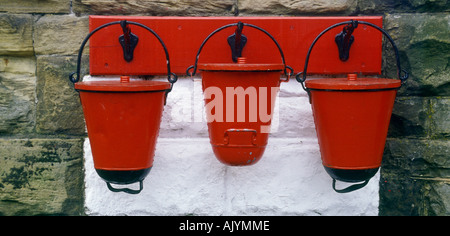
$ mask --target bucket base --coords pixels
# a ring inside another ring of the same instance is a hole
[[[118,184],[123,184],[121,185],[129,184],[137,182],[141,182],[149,173],[151,169],[151,167],[149,168],[139,170],[119,171],[104,170],[100,169],[96,169],[96,171],[100,177],[104,180],[109,183]]]
[[[233,146],[235,147],[213,145],[213,151],[217,159],[222,163],[231,166],[247,166],[256,164],[261,158],[265,150],[265,146],[259,147],[237,146]]]
[[[334,179],[345,182],[349,182],[353,183],[356,182],[360,182],[368,180],[374,176],[378,171],[379,167],[378,168],[370,169],[362,169],[358,170],[346,169],[340,169],[332,168],[324,166],[325,169],[328,174]]]

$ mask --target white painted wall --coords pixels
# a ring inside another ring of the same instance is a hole
[[[232,167],[221,164],[215,157],[209,143],[207,127],[204,117],[201,84],[200,79],[182,78],[176,84],[169,96],[165,107],[152,170],[144,181],[144,188],[140,194],[134,195],[123,193],[114,193],[108,190],[105,183],[95,172],[88,138],[85,143],[86,195],[86,204],[87,214],[98,215],[216,215],[378,215],[379,190],[379,172],[365,188],[349,193],[343,194],[335,193],[331,186],[331,179],[322,166],[311,109],[307,95],[294,79],[287,83],[282,83],[276,107],[272,130],[264,156],[256,165],[241,167]],[[346,187],[346,183],[338,183],[338,188]],[[139,188],[136,183],[129,188]]]

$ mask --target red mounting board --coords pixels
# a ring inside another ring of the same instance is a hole
[[[219,27],[240,21],[258,26],[269,32],[279,43],[285,56],[286,64],[294,68],[295,73],[303,70],[306,54],[311,44],[318,34],[328,27],[336,23],[353,19],[370,22],[382,28],[382,16],[336,17],[163,17],[141,16],[90,16],[90,31],[108,22],[124,20],[137,22],[145,25],[154,30],[164,42],[170,55],[171,70],[180,76],[184,75],[187,68],[194,63],[199,47],[206,37]],[[118,39],[123,32],[119,24],[115,24],[102,29],[94,34],[90,39],[90,74],[95,75],[152,75],[167,74],[166,60],[164,51],[158,40],[149,32],[143,28],[135,25],[130,25],[131,32],[139,37],[139,41],[134,52],[134,59],[130,62],[126,62],[123,58],[123,52]],[[308,66],[308,73],[321,74],[341,74],[350,73],[381,74],[381,68],[382,34],[377,30],[369,26],[360,24],[353,32],[355,39],[351,48],[349,61],[344,62],[340,61],[337,47],[334,39],[336,34],[340,33],[344,26],[334,28],[321,37],[312,50]],[[246,57],[248,63],[281,63],[281,57],[278,49],[271,39],[262,32],[256,29],[244,26],[242,33],[247,36],[248,41],[243,51],[242,56]],[[210,38],[204,47],[199,58],[199,63],[232,63],[231,51],[226,38],[235,32],[235,27],[230,27],[221,31]]]

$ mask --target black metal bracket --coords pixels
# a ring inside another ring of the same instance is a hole
[[[166,55],[167,75],[168,82],[171,83],[171,87],[166,92],[166,98],[168,93],[172,90],[174,83],[177,82],[178,77],[175,73],[171,72],[170,61],[169,54],[167,48],[162,40],[156,32],[147,26],[137,22],[129,21],[113,21],[115,22],[110,22],[102,25],[96,28],[89,33],[84,39],[81,44],[80,48],[78,52],[77,63],[76,71],[69,74],[69,79],[72,83],[76,83],[80,81],[81,77],[81,61],[84,48],[91,36],[102,29],[106,28],[110,26],[120,24],[126,28],[127,24],[131,25],[135,25],[145,29],[146,30],[158,39]],[[128,30],[124,31],[128,33]]]
[[[133,58],[134,50],[138,42],[138,38],[135,34],[131,33],[131,30],[126,20],[123,20],[119,22],[121,26],[124,34],[120,36],[119,37],[119,43],[121,44],[123,51],[125,61],[130,62],[134,59]]]
[[[326,33],[330,30],[345,24],[352,25],[353,29],[359,24],[367,25],[372,27],[376,29],[382,33],[389,41],[395,53],[396,58],[397,70],[397,76],[403,85],[409,77],[409,73],[405,70],[401,68],[399,52],[397,47],[394,41],[390,35],[384,30],[378,26],[372,23],[363,21],[356,21],[350,20],[352,21],[347,21],[334,24],[334,25],[330,26],[320,33],[314,40],[310,46],[307,53],[304,65],[304,70],[296,74],[296,80],[301,83],[302,87],[308,94],[310,102],[311,104],[311,98],[310,89],[305,87],[307,75],[307,71],[309,59],[313,48],[317,41]]]
[[[196,57],[194,65],[189,66],[186,70],[186,75],[191,77],[195,75],[196,75],[197,70],[197,66],[200,55],[201,52],[206,43],[212,36],[221,31],[227,28],[231,27],[238,26],[238,24],[242,24],[241,28],[240,26],[241,32],[244,25],[248,27],[256,29],[262,32],[268,36],[274,43],[277,47],[279,51],[282,61],[283,65],[285,66],[284,70],[285,76],[286,74],[287,79],[282,82],[286,82],[288,81],[290,76],[293,76],[294,73],[292,67],[288,66],[285,61],[284,54],[279,44],[276,40],[270,33],[263,29],[255,25],[250,24],[246,23],[238,22],[239,23],[234,23],[226,25],[223,26],[215,30],[209,35],[206,37],[200,46],[198,51]],[[290,72],[288,74],[288,70],[289,68]],[[230,46],[233,45],[232,43]]]
[[[238,21],[237,26],[237,27],[234,34],[229,36],[227,40],[232,52],[232,58],[233,62],[237,62],[237,58],[242,56],[242,51],[244,47],[247,42],[247,38],[246,36],[242,34],[243,26],[244,28],[244,23]]]
[[[343,29],[343,31],[335,36],[335,41],[338,47],[340,60],[346,62],[349,58],[349,54],[351,46],[354,41],[354,37],[352,34],[354,30],[358,25],[358,21],[355,21],[351,20],[351,23],[347,24]]]

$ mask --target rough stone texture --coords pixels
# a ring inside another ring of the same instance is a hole
[[[450,134],[450,120],[448,119],[450,116],[448,108],[450,104],[450,97],[398,97],[395,102],[390,124],[388,136],[391,137],[424,137],[436,139],[437,138],[448,138]]]
[[[298,14],[334,14],[338,13],[345,14],[350,14],[356,10],[357,0],[337,0],[333,1],[325,0],[239,0],[238,3],[239,14],[270,14],[275,15]]]
[[[83,183],[83,161],[82,157],[83,147],[83,139],[0,139],[0,215],[80,215],[84,214],[83,203]]]
[[[440,138],[449,140],[450,136],[450,113],[449,109],[450,105],[450,97],[436,97],[430,100],[429,111],[429,116],[430,120],[429,121],[430,131],[428,134],[429,137],[433,139]]]
[[[35,106],[35,99],[36,95],[35,90],[36,85],[35,66],[35,60],[31,57],[24,58],[20,57],[0,56],[0,136],[22,133],[28,134],[34,131]]]
[[[234,14],[234,10],[235,0],[189,0],[191,1],[183,0],[144,1],[132,0],[128,1],[114,0],[73,0],[73,11],[78,14],[88,14],[111,15],[229,15]]]
[[[450,181],[447,179],[443,180],[441,179],[431,179],[425,182],[425,186],[426,194],[424,198],[424,205],[428,207],[423,208],[422,215],[431,215],[446,216],[450,215],[450,200],[448,197],[450,194]]]
[[[33,47],[32,30],[33,16],[29,15],[17,14],[8,14],[0,13],[0,55],[23,56],[29,56],[33,55]]]
[[[439,13],[407,14],[400,14],[395,13],[385,15],[384,27],[390,34],[396,43],[399,50],[402,66],[410,73],[410,77],[406,83],[400,90],[394,106],[389,132],[383,163],[380,182],[380,215],[449,215],[450,210],[448,193],[450,184],[449,144],[449,122],[450,66],[450,19],[448,14]],[[432,1],[410,1],[420,12],[427,7],[433,11],[448,11],[448,1]],[[386,74],[390,77],[396,77],[396,66],[393,52],[390,46],[386,46],[384,61]],[[439,9],[431,6],[445,6]]]
[[[450,176],[450,161],[448,158],[450,154],[450,141],[446,140],[413,139],[389,139],[386,145],[386,150],[385,154],[389,157],[385,161],[385,171],[390,170],[394,172],[408,172],[411,177],[446,178]]]
[[[71,0],[13,0],[15,1],[7,0],[0,0],[0,12],[21,13],[70,13],[70,6]]]
[[[358,11],[365,14],[381,14],[390,13],[397,12],[395,13],[407,12],[411,13],[422,12],[450,12],[450,1],[446,0],[358,0]]]
[[[81,44],[89,31],[88,21],[88,17],[76,17],[73,15],[45,15],[36,22],[34,32],[34,44],[36,55],[48,55],[52,54],[67,55],[77,55]],[[83,52],[83,55],[89,55],[88,45],[87,45]]]
[[[439,96],[444,95],[450,96],[450,14],[438,14],[397,14],[387,15],[384,22],[385,28],[393,38],[400,52],[402,67],[408,71],[410,75],[410,77],[399,95]],[[386,71],[392,72],[390,76],[396,77],[396,66],[393,52],[389,44],[387,58],[384,64],[387,65]]]
[[[76,56],[39,56],[37,59],[37,97],[38,101],[36,115],[36,129],[37,133],[46,134],[81,135],[85,134],[84,118],[80,102],[78,93],[74,90],[73,85],[68,78],[69,74],[76,70]],[[88,66],[87,57],[82,61],[83,70],[85,74]]]
[[[450,155],[450,141],[446,140],[404,139],[387,139],[386,148],[381,171],[380,188],[380,215],[449,215],[450,211],[448,195],[450,184],[450,163],[448,158]]]

